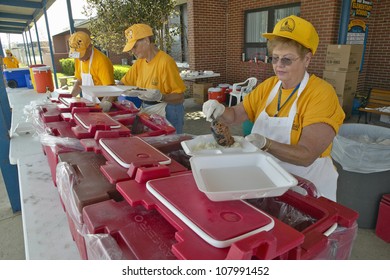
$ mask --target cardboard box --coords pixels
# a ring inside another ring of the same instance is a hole
[[[353,104],[355,96],[355,92],[349,94],[347,94],[341,97],[342,96],[338,96],[338,98],[340,105],[342,108],[346,116],[345,119],[349,119],[351,117],[353,109]]]
[[[334,71],[360,71],[360,66],[362,59],[363,49],[363,45],[328,45],[326,55],[325,66],[325,70]]]
[[[193,93],[194,101],[199,104],[203,104],[208,98],[208,90],[210,87],[214,87],[212,83],[193,83]]]
[[[358,71],[350,72],[346,72],[330,71],[324,70],[323,75],[323,79],[329,83],[333,86],[336,92],[336,93],[339,97],[343,97],[345,95],[355,94],[357,87],[359,73]]]

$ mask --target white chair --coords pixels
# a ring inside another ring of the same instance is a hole
[[[230,94],[229,103],[229,107],[230,107],[232,102],[232,98],[235,97],[237,100],[237,104],[239,104],[240,103],[242,98],[252,91],[252,89],[256,86],[257,82],[257,78],[253,77],[251,77],[246,80],[246,81],[239,83],[234,83],[233,86],[232,91],[228,94]]]

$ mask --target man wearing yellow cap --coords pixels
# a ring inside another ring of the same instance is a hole
[[[184,92],[186,88],[183,81],[180,76],[178,68],[174,59],[164,52],[158,49],[154,42],[154,36],[152,28],[145,24],[134,24],[125,31],[127,42],[124,48],[124,52],[131,52],[137,59],[136,61],[121,80],[122,84],[145,88],[150,91],[138,97],[143,100],[142,110],[148,113],[157,113],[166,117],[169,122],[175,127],[177,133],[183,133],[184,117]]]
[[[334,89],[330,84],[314,75],[308,75],[307,69],[311,60],[317,49],[319,42],[319,36],[311,23],[297,16],[289,16],[279,21],[274,28],[273,32],[262,34],[268,40],[267,47],[272,60],[273,68],[275,75],[261,83],[236,106],[226,108],[214,100],[207,101],[202,107],[207,120],[211,120],[212,116],[229,125],[247,120],[254,122],[251,134],[245,138],[262,150],[273,156],[287,171],[313,182],[317,188],[319,194],[332,200],[336,201],[337,180],[338,174],[330,157],[332,142],[344,120],[345,114],[340,106]]]
[[[75,59],[75,75],[77,82],[75,83],[71,94],[76,97],[81,91],[81,86],[115,85],[113,70],[113,66],[109,58],[92,45],[90,37],[87,33],[80,31],[73,33],[69,40],[70,52],[68,56]],[[99,102],[97,98],[93,98],[87,95],[83,96],[94,102]],[[110,109],[108,108],[103,108],[104,112]],[[100,104],[104,106],[104,103]]]
[[[12,52],[8,49],[6,51],[6,57],[3,58],[3,62],[5,66],[5,68],[19,68],[19,63],[18,59],[14,56],[13,56]]]

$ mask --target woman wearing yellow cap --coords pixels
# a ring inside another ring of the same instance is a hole
[[[6,57],[3,58],[3,62],[7,69],[12,68],[19,68],[19,63],[18,59],[14,56],[13,55],[11,51],[7,49],[6,52]]]
[[[71,35],[69,39],[69,49],[70,47],[69,57],[76,59],[75,60],[75,76],[77,81],[74,85],[72,92],[72,96],[77,96],[81,91],[81,86],[115,85],[112,63],[108,57],[98,50],[92,45],[90,37],[86,32],[78,31]],[[83,97],[90,99],[94,102],[101,102],[96,98],[92,98],[87,95]],[[103,108],[104,111],[107,111],[111,108]]]
[[[203,111],[209,121],[212,116],[228,124],[236,124],[248,120],[255,122],[250,134],[245,138],[262,150],[270,154],[288,171],[309,180],[315,184],[320,195],[336,201],[337,179],[338,175],[330,156],[332,142],[346,116],[339,104],[335,91],[331,85],[314,75],[310,75],[306,72],[310,62],[318,47],[319,39],[317,32],[310,22],[296,16],[290,16],[279,21],[274,28],[273,32],[262,35],[269,40],[267,44],[275,75],[261,83],[236,106],[227,108],[214,100],[207,101],[203,107]]]
[[[177,133],[183,133],[184,117],[184,92],[186,88],[183,81],[180,76],[176,63],[168,54],[158,49],[154,42],[154,35],[151,27],[145,24],[134,24],[125,31],[127,42],[123,51],[126,52],[131,51],[137,60],[121,80],[122,84],[155,90],[147,93],[146,95],[138,96],[143,100],[142,109],[148,113],[157,113],[166,117],[169,122],[175,127]]]

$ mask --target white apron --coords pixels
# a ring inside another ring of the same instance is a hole
[[[90,72],[93,59],[94,50],[92,47],[92,52],[90,57],[89,60],[89,72],[87,73],[83,73],[83,69],[82,68],[83,62],[80,63],[80,70],[82,82],[82,86],[94,86],[93,78]],[[100,100],[97,98],[86,94],[82,96],[94,103],[100,103]]]
[[[338,174],[330,157],[320,158],[316,159],[311,165],[307,167],[299,166],[281,161],[274,157],[279,164],[286,170],[291,173],[302,177],[314,183],[320,195],[332,200],[336,201],[337,180]],[[263,110],[256,120],[252,129],[252,133],[257,133],[275,141],[286,144],[291,144],[291,130],[297,110],[297,100],[309,81],[309,74],[306,72],[298,90],[297,97],[290,110],[288,117],[271,117]],[[281,84],[280,80],[272,90],[267,101],[265,108],[268,106],[275,97]]]

